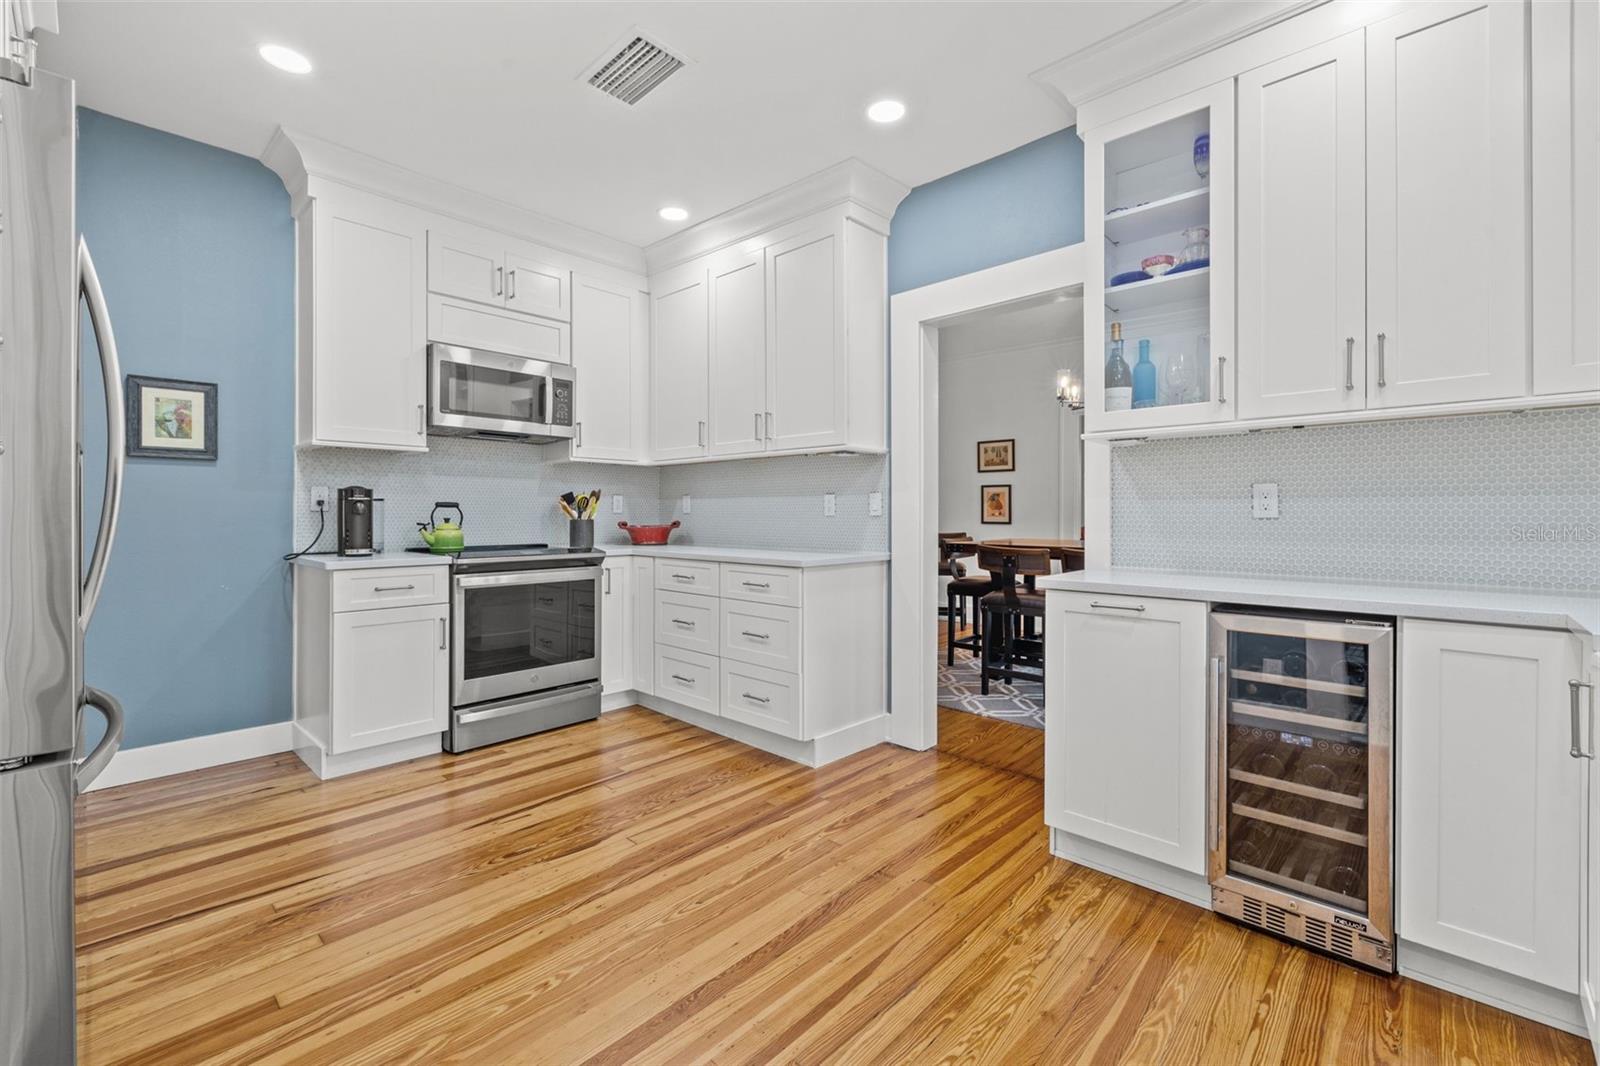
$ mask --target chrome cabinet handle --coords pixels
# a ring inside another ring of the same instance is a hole
[[[575,433],[575,439],[574,443],[575,447],[582,447],[582,424],[580,420],[574,423]]]
[[[1345,387],[1346,391],[1353,391],[1355,387],[1353,380],[1353,354],[1354,336],[1346,338],[1346,362]]]
[[[692,582],[694,580],[693,575],[678,573],[675,572],[671,575],[674,580],[683,581],[688,581]]]
[[[79,627],[86,631],[100,596],[120,514],[126,456],[124,391],[117,348],[102,288],[86,242],[80,235],[77,247],[78,291],[88,308],[90,320],[100,358],[106,407],[107,457],[101,514],[95,542],[81,587]]]
[[[446,618],[440,617],[440,639],[439,650],[447,650],[448,633],[447,631],[448,623]]]
[[[1142,613],[1146,611],[1145,605],[1128,605],[1105,603],[1098,601],[1090,601],[1091,608],[1116,610]]]
[[[1386,333],[1380,332],[1376,335],[1378,367],[1378,379],[1377,383],[1380,388],[1386,387]]]
[[[611,593],[611,570],[605,568],[602,572],[604,583],[604,594],[609,596]]]
[[[695,622],[675,618],[671,621],[676,625],[690,629],[695,629]]]
[[[743,581],[742,585],[747,588],[766,589],[770,589],[770,583],[761,582]]]
[[[770,634],[766,634],[749,631],[741,631],[741,635],[754,639],[763,640],[770,640],[771,638]]]
[[[695,683],[692,679],[676,674],[671,674],[670,677],[682,684],[693,687]]]
[[[407,585],[383,586],[374,586],[372,591],[377,592],[400,591],[415,590],[415,584],[405,584]]]
[[[424,435],[425,431],[425,404],[417,404],[418,419],[417,432],[419,436]]]
[[[760,697],[746,692],[741,694],[744,699],[762,704],[770,704],[771,699]]]
[[[706,447],[706,428],[707,424],[704,420],[698,421],[698,447]]]
[[[765,414],[766,441],[770,441],[774,439],[774,434],[773,425],[774,417],[772,411],[767,411]]]
[[[495,295],[500,296],[504,295],[504,267],[495,267],[495,273],[496,283]]]
[[[1591,746],[1594,739],[1594,699],[1592,683],[1569,679],[1570,714],[1571,718],[1571,743],[1569,753],[1572,758],[1596,759],[1596,755],[1592,746],[1587,751],[1582,747],[1581,740],[1579,689],[1589,690],[1590,730]]]
[[[756,412],[754,416],[755,422],[754,435],[754,439],[758,441],[762,440],[763,434],[763,422],[761,412]]]
[[[1228,359],[1224,356],[1218,356],[1218,371],[1217,380],[1218,384],[1217,393],[1217,401],[1220,405],[1226,403],[1225,384],[1225,365]]]
[[[1220,775],[1220,738],[1222,717],[1224,713],[1225,694],[1223,690],[1223,660],[1219,655],[1211,658],[1213,706],[1208,725],[1208,765],[1207,776],[1210,786],[1208,815],[1210,847],[1213,852],[1219,847],[1223,814],[1221,799],[1223,787]]]
[[[506,295],[508,300],[515,299],[516,295],[515,281],[516,269],[512,269],[506,273],[507,287],[507,291]]]

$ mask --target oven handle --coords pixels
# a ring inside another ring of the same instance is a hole
[[[574,567],[568,567],[477,575],[459,575],[454,578],[455,585],[461,589],[541,584],[569,581],[579,578],[593,579],[598,585],[602,569],[598,564]]]
[[[568,687],[540,696],[529,699],[519,699],[509,704],[479,710],[457,713],[454,720],[459,724],[466,724],[523,713],[549,703],[566,701],[576,696],[587,696],[599,691],[601,687],[600,682],[590,682],[582,685]]]

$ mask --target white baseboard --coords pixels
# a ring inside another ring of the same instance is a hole
[[[635,690],[630,689],[602,695],[601,706],[602,713],[621,709],[639,704],[641,699],[641,694]]]
[[[102,773],[89,787],[88,792],[288,751],[293,747],[293,723],[285,721],[255,727],[118,751]]]
[[[887,741],[888,722],[886,713],[873,717],[815,738],[812,742],[814,749],[815,766],[822,766]]]
[[[320,779],[327,780],[442,752],[441,733],[430,733],[341,754],[330,754],[307,732],[295,723],[293,750],[303,763]]]
[[[639,704],[649,709],[766,752],[812,767],[818,767],[884,741],[887,730],[885,716],[881,715],[842,729],[812,741],[796,740],[701,711],[661,697],[635,693]]]
[[[1584,1014],[1578,995],[1561,991],[1402,939],[1397,944],[1395,956],[1399,972],[1404,976],[1580,1036],[1587,1036]]]
[[[1205,876],[1182,870],[1081,837],[1060,829],[1052,828],[1050,832],[1051,854],[1112,876],[1185,901],[1207,910],[1211,909],[1210,881]]]

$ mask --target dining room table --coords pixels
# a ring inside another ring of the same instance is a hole
[[[1085,557],[1084,541],[1078,539],[1058,538],[998,538],[975,541],[975,546],[992,549],[1043,549],[1048,551],[1052,559],[1058,562],[1063,572],[1083,569]],[[1031,590],[1034,586],[1033,577],[1025,577],[1025,583]]]

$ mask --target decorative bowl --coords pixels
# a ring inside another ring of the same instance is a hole
[[[1161,254],[1147,257],[1141,261],[1141,266],[1144,271],[1154,277],[1158,277],[1172,269],[1176,262],[1175,257],[1169,254]]]
[[[681,523],[675,520],[668,525],[631,525],[624,520],[618,522],[618,528],[623,529],[629,536],[632,543],[636,545],[666,545],[671,531],[679,527]]]

